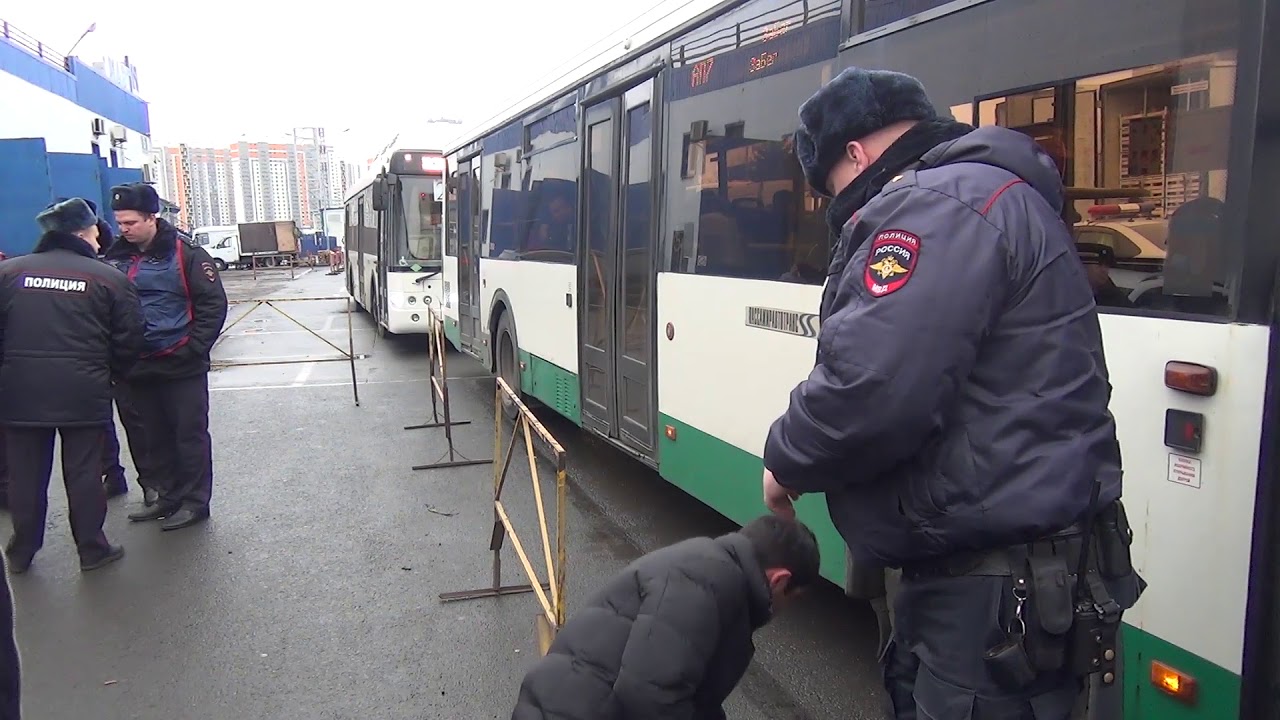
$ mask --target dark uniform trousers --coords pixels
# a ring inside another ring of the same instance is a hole
[[[33,556],[43,545],[47,514],[49,482],[52,470],[56,434],[61,440],[62,473],[68,500],[71,530],[83,561],[95,561],[111,549],[102,528],[107,510],[105,490],[101,481],[101,461],[104,429],[100,426],[52,428],[10,426],[5,429],[9,464],[9,501],[14,534],[11,543],[11,556]]]
[[[895,720],[1066,720],[1077,717],[1086,696],[1083,679],[1074,675],[1069,668],[1038,674],[1027,685],[1014,688],[993,672],[983,656],[1009,637],[1008,629],[1017,626],[1014,580],[1008,573],[949,575],[929,572],[915,573],[905,567],[894,603],[893,633],[880,658],[890,708],[889,717]],[[1146,584],[1134,571],[1126,575],[1103,579],[1107,591],[1124,609],[1133,606]],[[1088,699],[1093,708],[1089,717],[1104,720],[1119,719],[1119,681],[1113,691]],[[1024,619],[1030,627],[1036,599],[1033,595],[1024,607]]]
[[[0,426],[0,507],[8,508],[8,489],[9,485],[8,476],[7,447],[7,443],[4,426]]]
[[[20,720],[20,660],[16,643],[14,628],[14,607],[11,590],[8,581],[4,555],[0,552],[0,720]]]
[[[121,449],[115,425],[114,420],[105,427],[102,461],[102,478],[107,482],[124,486],[126,473],[124,468],[119,461]]]
[[[140,460],[139,472],[141,483],[154,486],[159,494],[159,503],[172,508],[183,507],[202,512],[208,512],[213,482],[211,439],[208,427],[209,399],[207,373],[174,380],[150,379],[126,383],[125,394],[128,398],[129,412],[135,415],[142,452],[135,454],[135,461]],[[131,446],[135,443],[135,434],[125,422]]]
[[[145,446],[143,422],[136,409],[136,404],[130,395],[130,385],[117,381],[114,385],[113,390],[115,401],[128,442],[131,456],[134,462],[138,485],[143,489],[156,489],[156,484],[146,473],[148,463],[141,452]],[[113,422],[108,430],[105,442],[103,462],[103,474],[110,480],[118,479],[124,484],[125,472],[119,461],[121,445]]]

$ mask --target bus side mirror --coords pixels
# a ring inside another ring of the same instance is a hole
[[[372,196],[371,201],[372,209],[377,212],[382,212],[386,210],[386,197],[388,190],[388,185],[385,176],[380,176],[374,180],[372,187]]]

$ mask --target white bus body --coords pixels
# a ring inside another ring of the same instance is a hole
[[[932,0],[731,1],[590,73],[578,75],[453,143],[449,150],[443,287],[447,334],[456,346],[482,360],[529,396],[653,467],[666,479],[740,523],[764,512],[759,483],[765,435],[813,364],[818,310],[828,251],[827,201],[808,191],[790,145],[800,103],[846,66],[878,67],[920,77],[938,108],[974,125],[1004,125],[1032,135],[1058,164],[1072,199],[1064,216],[1080,243],[1111,247],[1116,265],[1092,266],[1124,465],[1124,501],[1135,532],[1133,560],[1150,588],[1124,619],[1124,715],[1127,720],[1162,720],[1279,717],[1280,605],[1277,601],[1276,513],[1280,506],[1273,301],[1280,244],[1280,137],[1273,130],[1280,113],[1279,0]],[[818,496],[805,496],[798,509],[820,538],[823,576],[877,600],[877,581],[859,569],[848,573],[843,546]],[[1095,211],[1097,205],[1144,206],[1140,221],[1112,221]]]

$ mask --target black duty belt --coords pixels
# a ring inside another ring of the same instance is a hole
[[[1000,547],[992,550],[954,554],[922,561],[904,564],[902,568],[902,578],[909,580],[920,580],[967,576],[987,576],[1006,577],[1012,575],[1010,547]],[[1074,523],[1068,527],[1022,546],[1026,547],[1046,544],[1078,542],[1084,532],[1081,523]]]

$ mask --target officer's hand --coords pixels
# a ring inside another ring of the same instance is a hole
[[[770,470],[766,468],[763,474],[763,493],[765,506],[775,514],[790,519],[795,519],[795,512],[792,502],[799,497],[800,493],[794,493],[779,484]]]

